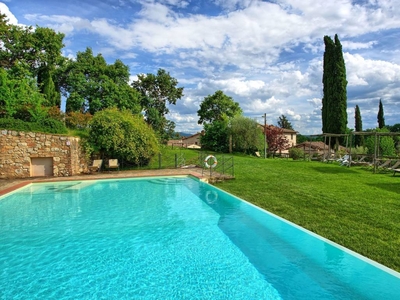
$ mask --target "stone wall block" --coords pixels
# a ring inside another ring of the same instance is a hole
[[[31,158],[47,158],[51,157],[53,162],[53,176],[66,176],[77,175],[88,171],[88,163],[85,155],[79,143],[81,139],[74,137],[62,136],[58,135],[28,132],[22,132],[6,130],[0,130],[0,146],[2,150],[0,154],[0,178],[23,178],[30,177],[31,169]]]

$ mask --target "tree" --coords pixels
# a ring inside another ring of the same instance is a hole
[[[26,70],[27,74],[35,80],[41,92],[46,93],[46,101],[42,105],[49,106],[60,106],[61,100],[60,95],[52,84],[50,75],[51,71],[60,66],[65,60],[61,52],[63,45],[64,34],[58,33],[49,28],[27,26],[9,25],[5,15],[0,15],[0,39],[2,42],[2,46],[0,49],[0,65],[6,70],[15,73],[15,67],[20,71],[22,65]]]
[[[159,150],[157,139],[152,129],[145,122],[141,116],[133,115],[128,110],[120,111],[115,108],[109,108],[96,113],[90,123],[89,137],[88,141],[91,146],[99,152],[101,156],[118,158],[127,162],[143,165],[148,163],[152,156],[154,156]]]
[[[64,47],[63,42],[64,34],[55,32],[54,30],[37,26],[34,28],[31,26],[22,26],[9,24],[7,18],[4,14],[0,14],[0,39],[2,42],[2,46],[0,49],[0,66],[6,69],[10,69],[16,64],[23,62],[28,66],[33,76],[36,77],[39,69],[45,66],[53,66],[58,65],[64,59],[60,50]]]
[[[278,119],[278,127],[286,129],[294,130],[293,129],[291,122],[287,119],[285,115],[282,114]]]
[[[132,83],[132,86],[141,93],[141,105],[145,113],[147,124],[148,122],[163,140],[168,133],[167,128],[175,127],[172,121],[168,121],[165,116],[170,111],[167,107],[167,103],[170,104],[175,105],[177,100],[183,98],[183,87],[177,87],[178,81],[174,78],[170,76],[170,74],[163,69],[159,69],[156,75],[150,73],[146,74],[139,74],[137,80]]]
[[[323,133],[345,134],[347,127],[347,86],[345,62],[343,57],[342,46],[336,33],[334,42],[328,35],[324,37],[325,48],[323,66],[323,79],[322,118],[322,129]]]
[[[235,116],[230,122],[230,134],[232,137],[233,147],[234,151],[249,153],[254,152],[263,147],[263,135],[258,126],[258,123],[254,120],[250,118],[242,116]]]
[[[378,148],[379,153],[377,154],[380,156],[394,156],[395,154],[395,143],[392,137],[390,136],[379,136],[378,141],[379,141]],[[368,154],[373,155],[375,150],[375,135],[372,135],[365,138],[365,145],[367,149]],[[390,131],[386,128],[377,128],[371,131],[372,132],[388,132]]]
[[[216,120],[221,121],[226,117],[231,118],[242,113],[239,103],[235,102],[232,98],[226,95],[220,90],[211,95],[206,96],[200,105],[200,108],[197,113],[199,117],[198,124],[211,123]]]
[[[43,72],[43,78],[42,83],[40,86],[41,91],[44,95],[45,99],[44,105],[50,107],[55,106],[59,108],[60,108],[61,104],[61,98],[60,94],[56,89],[56,87],[53,80],[52,75],[48,67]]]
[[[121,110],[129,110],[133,114],[137,114],[141,112],[140,101],[141,96],[138,91],[131,87],[129,83],[129,68],[118,60],[113,65],[108,65],[100,53],[94,57],[91,49],[87,48],[85,52],[78,52],[77,57],[75,61],[69,60],[58,73],[60,77],[59,84],[65,97],[67,97],[66,104],[66,112],[80,112],[84,113],[88,112],[93,115],[97,112],[107,108],[115,107]]]
[[[290,146],[289,142],[284,135],[283,130],[282,128],[276,127],[272,125],[270,125],[265,128],[265,133],[267,141],[268,149],[268,153],[273,155],[274,156],[277,151],[281,151],[289,148]]]
[[[201,144],[203,149],[219,152],[223,152],[227,153],[229,150],[229,133],[228,122],[225,118],[225,120],[216,120],[213,122],[204,124],[205,134],[200,137]]]
[[[362,120],[360,110],[358,105],[356,105],[355,110],[355,131],[358,132],[362,132]],[[355,145],[356,147],[363,146],[363,142],[364,140],[362,135],[356,135],[355,138]]]
[[[381,129],[385,127],[385,123],[384,114],[383,105],[381,99],[379,101],[379,109],[377,117],[378,123],[378,127]]]

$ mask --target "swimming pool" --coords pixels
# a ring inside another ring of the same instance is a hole
[[[400,274],[354,253],[205,183],[189,177],[157,178],[62,182],[30,185],[0,198],[0,294],[2,299],[183,299],[400,299]]]

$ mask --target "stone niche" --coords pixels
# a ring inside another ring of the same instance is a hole
[[[76,175],[86,173],[88,168],[85,155],[79,143],[80,139],[76,137],[71,137],[60,135],[47,134],[31,132],[23,132],[7,130],[0,130],[0,178],[22,178],[48,176],[60,177]]]

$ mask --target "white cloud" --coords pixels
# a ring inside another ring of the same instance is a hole
[[[202,99],[220,89],[240,103],[246,114],[257,116],[266,111],[269,120],[275,121],[281,113],[287,115],[297,130],[304,130],[304,134],[319,133],[321,129],[321,117],[323,36],[337,33],[342,42],[346,64],[348,85],[349,127],[352,123],[350,112],[355,103],[361,103],[363,112],[368,119],[365,124],[375,124],[376,99],[382,97],[388,110],[393,111],[400,94],[399,67],[395,44],[397,40],[396,30],[400,27],[400,9],[399,0],[354,1],[348,0],[327,0],[322,2],[311,0],[280,0],[271,2],[254,0],[214,0],[208,7],[219,7],[223,9],[212,14],[200,14],[201,4],[196,8],[189,1],[171,0],[140,0],[141,8],[122,22],[119,16],[92,16],[89,12],[75,17],[60,15],[58,10],[54,15],[36,14],[24,15],[30,22],[53,28],[66,34],[67,55],[71,55],[76,36],[90,37],[93,41],[87,41],[89,47],[95,45],[105,56],[123,58],[133,69],[146,72],[155,72],[161,65],[179,75],[179,83],[185,87],[185,97],[171,108],[171,118],[185,128],[197,128],[197,108]],[[394,31],[391,45],[380,42],[380,35],[390,30]],[[145,60],[140,53],[146,53]]]
[[[8,7],[8,6],[3,3],[0,2],[0,11],[3,15],[4,13],[8,19],[9,23],[14,25],[18,25],[18,21],[16,17],[15,17],[13,13],[11,13]]]
[[[343,49],[350,50],[363,49],[367,49],[372,48],[375,44],[379,43],[376,41],[372,41],[365,43],[356,42],[348,41],[341,41],[341,43],[343,47]]]

